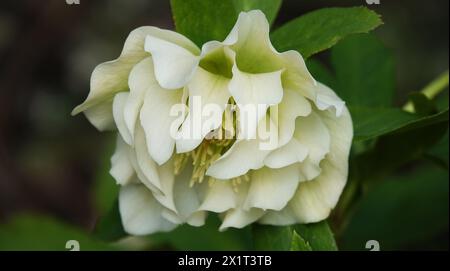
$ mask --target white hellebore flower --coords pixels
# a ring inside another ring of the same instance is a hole
[[[297,51],[277,52],[269,40],[269,25],[261,10],[239,14],[239,19],[224,42],[210,41],[200,49],[183,35],[154,27],[141,27],[131,32],[118,59],[98,65],[91,76],[91,90],[85,102],[74,109],[73,115],[83,111],[91,123],[100,130],[118,129],[116,153],[112,157],[111,173],[120,186],[119,204],[123,225],[128,233],[138,235],[171,230],[183,222],[197,227],[203,225],[208,212],[218,213],[222,221],[221,230],[231,227],[240,228],[254,222],[275,225],[317,222],[326,218],[337,202],[347,180],[349,152],[353,134],[351,117],[344,104],[331,89],[315,81],[308,71],[301,55]]]

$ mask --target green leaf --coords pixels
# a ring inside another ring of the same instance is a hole
[[[252,226],[253,231],[254,247],[256,250],[285,251],[289,250],[314,251],[333,251],[337,250],[337,246],[333,234],[326,221],[321,221],[323,222],[308,224],[301,224],[293,226],[278,226],[260,225],[256,224]]]
[[[115,241],[127,236],[127,234],[124,229],[121,220],[118,203],[118,200],[116,200],[111,209],[104,215],[100,219],[97,223],[94,233],[99,239],[106,241]]]
[[[221,223],[217,217],[213,215],[209,215],[205,225],[201,227],[194,227],[185,224],[168,233],[159,233],[148,236],[148,240],[153,244],[153,248],[157,249],[161,247],[165,248],[169,247],[174,249],[188,251],[233,251],[231,250],[243,251],[251,249],[251,235],[249,227],[242,229],[228,229],[223,232],[219,232],[218,229]]]
[[[275,251],[287,251],[291,249],[292,243],[293,233],[293,229],[289,226],[280,226],[260,225],[256,224],[252,226],[252,230],[254,243],[254,247],[256,250]]]
[[[335,90],[338,94],[348,105],[353,106],[388,107],[392,105],[393,100],[395,93],[395,70],[393,58],[391,54],[378,39],[371,35],[357,35],[344,40],[333,48],[331,52],[331,61],[336,73],[337,85]]]
[[[282,26],[273,33],[272,38],[274,45],[279,51],[294,50],[298,51],[306,58],[321,51],[328,49],[335,45],[338,41],[349,35],[357,33],[366,33],[380,25],[382,22],[379,15],[372,11],[364,7],[354,7],[350,8],[327,8],[314,11],[291,21]]]
[[[291,246],[290,250],[293,251],[312,251],[312,248],[294,229],[292,237]]]
[[[396,176],[389,178],[375,186],[357,206],[354,214],[342,237],[341,248],[347,250],[363,250],[367,240],[378,240],[382,251],[383,250],[426,249],[423,244],[432,238],[439,238],[443,234],[448,250],[448,239],[444,233],[448,231],[449,223],[448,217],[449,211],[449,195],[448,171],[442,170],[436,167],[423,167],[402,176]],[[429,248],[436,249],[436,247]]]
[[[112,247],[98,240],[81,230],[48,217],[31,215],[22,215],[15,218],[7,224],[0,224],[0,250],[61,250],[68,250],[65,243],[70,240],[75,240],[79,242],[80,250],[112,250]]]
[[[439,165],[448,170],[449,168],[449,131],[447,131],[446,135],[436,144],[427,152],[426,157],[430,159]]]
[[[328,225],[327,221],[321,221],[321,222],[309,224],[300,224],[295,226],[295,230],[307,243],[311,247],[313,251],[334,251],[338,250],[337,244],[336,244],[333,233]]]
[[[441,112],[425,117],[415,114],[409,113],[397,108],[381,108],[359,107],[349,107],[352,117],[354,128],[354,141],[360,141],[369,139],[394,132],[412,130],[431,125],[448,121],[448,108]]]
[[[242,11],[247,11],[256,10],[258,9],[264,12],[270,24],[272,24],[276,18],[277,15],[282,3],[282,0],[232,0],[236,13],[238,14]]]
[[[336,84],[336,79],[334,75],[327,67],[317,60],[315,59],[308,59],[306,62],[307,67],[312,76],[318,81],[324,84],[333,89],[335,89]]]
[[[205,42],[213,40],[223,41],[231,30],[235,23],[241,11],[248,11],[254,9],[259,9],[263,11],[268,18],[269,22],[273,22],[281,5],[282,0],[171,0],[171,6],[176,28],[178,32],[186,36],[199,46],[202,46]]]
[[[380,137],[376,142],[373,148],[357,157],[356,164],[359,179],[364,181],[381,179],[399,167],[407,163],[423,157],[423,155],[443,137],[448,129],[448,122],[440,122],[418,128],[414,126],[418,124],[411,124],[415,129],[410,127],[406,127],[394,133]]]

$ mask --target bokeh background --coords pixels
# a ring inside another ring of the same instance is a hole
[[[65,0],[25,1],[1,0],[0,5],[0,249],[34,249],[35,234],[42,230],[63,231],[66,226],[75,231],[91,231],[101,213],[108,209],[117,192],[114,182],[108,174],[110,158],[114,145],[112,134],[97,132],[82,115],[70,117],[71,110],[85,98],[89,90],[90,73],[97,64],[118,57],[124,41],[131,29],[144,25],[152,25],[170,29],[174,29],[168,0],[98,0],[94,1],[82,0],[80,5],[67,5]],[[309,11],[330,6],[367,6],[382,15],[385,24],[374,32],[393,53],[396,63],[397,105],[405,103],[407,93],[419,90],[448,67],[449,53],[449,2],[445,0],[420,1],[400,0],[392,1],[382,0],[380,5],[367,5],[364,0],[343,1],[325,0],[285,0],[275,23],[275,27]],[[403,243],[395,243],[390,249],[448,249],[448,183],[447,190],[440,202],[446,202],[447,206],[434,206],[441,209],[439,221],[424,221],[429,224],[440,225],[434,232],[417,240],[413,237],[423,233],[416,227],[408,233],[414,242],[406,237]],[[388,223],[381,225],[371,225],[371,221],[364,221],[357,227],[387,227],[381,231],[389,232]],[[349,249],[365,249],[353,243],[346,244],[343,240],[342,247]],[[407,168],[402,178],[409,178]],[[326,53],[318,57],[326,61]],[[223,238],[223,242],[231,242],[229,238]],[[236,248],[232,244],[224,248]],[[385,219],[396,219],[392,216]]]

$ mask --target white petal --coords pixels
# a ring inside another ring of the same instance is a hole
[[[151,189],[155,187],[159,190],[156,191],[161,191],[162,189],[158,173],[158,166],[155,162],[149,155],[146,147],[147,143],[145,139],[145,136],[141,126],[139,125],[136,130],[135,137],[135,149],[137,164],[143,174],[144,179],[140,180]]]
[[[227,104],[230,95],[228,91],[228,87],[229,79],[222,76],[211,73],[201,68],[199,68],[188,86],[189,94],[189,106],[190,110],[180,130],[179,138],[176,142],[177,153],[190,152],[197,147],[208,133],[218,128],[222,125],[222,116]]]
[[[129,145],[133,145],[129,131],[126,126],[124,118],[124,108],[127,100],[129,96],[129,92],[122,92],[115,95],[113,103],[113,117],[120,134],[125,142]]]
[[[274,114],[275,110],[271,107],[271,117],[278,127],[279,135],[279,146],[282,146],[288,143],[291,139],[294,133],[295,129],[295,121],[297,117],[302,116],[308,116],[311,112],[311,105],[308,100],[306,100],[300,92],[293,90],[289,89],[285,89],[283,98],[282,102],[278,106],[278,110],[277,114]]]
[[[155,192],[153,193],[155,198],[165,207],[169,210],[177,214],[177,211],[175,206],[174,195],[174,191],[173,193],[174,187],[175,179],[173,163],[173,159],[167,162],[161,166],[157,166],[157,171],[160,185],[161,189],[161,193]]]
[[[222,180],[234,178],[245,174],[250,170],[255,170],[264,166],[264,159],[269,153],[277,147],[278,141],[278,132],[273,122],[270,118],[264,117],[259,123],[257,131],[257,138],[248,140],[240,139],[236,140],[227,152],[214,162],[211,165],[207,170],[206,175]],[[266,122],[270,122],[267,125]]]
[[[72,115],[77,114],[108,99],[110,99],[118,92],[128,90],[128,76],[134,65],[149,55],[144,49],[144,44],[145,38],[148,34],[157,32],[157,28],[146,26],[133,30],[126,39],[121,55],[116,60],[103,63],[97,66],[94,70],[91,76],[90,87],[90,91],[86,100],[72,111]]]
[[[280,59],[281,65],[286,69],[282,76],[283,86],[286,88],[292,89],[299,92],[303,96],[315,102],[317,94],[315,88],[317,83],[309,72],[307,68],[303,58],[299,52],[291,50],[282,53],[278,53]]]
[[[323,121],[321,117],[316,113],[312,113],[306,117],[301,117],[297,118],[296,123],[296,129],[294,135],[297,141],[308,148],[308,159],[315,164],[319,164],[320,162],[330,150],[330,134],[329,130]]]
[[[141,108],[144,102],[145,93],[147,92],[149,88],[158,87],[158,84],[155,78],[154,73],[153,62],[150,56],[143,60],[136,65],[131,71],[128,82],[129,82],[130,93],[125,105],[124,110],[124,119],[131,138],[132,139],[134,138],[134,134],[136,122]]]
[[[237,195],[233,189],[231,182],[227,180],[217,180],[212,184],[208,187],[205,198],[198,210],[213,211],[211,212],[221,213],[233,208],[236,208],[238,203]]]
[[[164,164],[172,156],[175,144],[175,139],[171,132],[172,126],[181,116],[172,115],[171,110],[174,105],[179,105],[181,102],[183,94],[183,90],[169,91],[156,85],[154,85],[147,90],[142,108],[140,114],[140,123],[144,129],[147,143],[148,151],[153,159],[155,161],[160,165]],[[181,124],[181,120],[176,128],[178,128]],[[181,119],[185,119],[183,115]]]
[[[344,107],[341,116],[337,117],[332,112],[326,111],[321,112],[320,116],[332,134],[330,151],[326,158],[321,164],[322,172],[316,179],[308,182],[301,183],[293,199],[289,204],[295,213],[298,222],[303,223],[310,223],[319,221],[325,219],[336,205],[346,183],[348,174],[348,160],[353,134],[353,130],[351,118],[348,110]]]
[[[240,138],[247,139],[255,138],[257,126],[261,119],[266,116],[266,111],[269,106],[278,104],[282,100],[283,94],[283,89],[281,83],[281,71],[277,71],[269,73],[256,74],[252,74],[241,72],[235,65],[233,68],[233,77],[230,82],[229,89],[239,108],[239,132]]]
[[[280,168],[288,166],[295,163],[301,162],[307,157],[308,153],[308,148],[304,145],[294,138],[292,138],[290,142],[280,148],[273,151],[265,158],[264,163],[267,166],[271,168]]]
[[[205,215],[203,211],[198,212],[200,205],[200,200],[198,188],[198,184],[190,188],[190,177],[192,173],[192,166],[187,166],[180,175],[176,177],[174,189],[174,193],[175,205],[181,221],[186,222],[195,226],[200,226],[204,224]]]
[[[264,215],[264,211],[260,209],[256,208],[252,208],[251,210],[244,210],[243,207],[244,202],[248,193],[249,186],[248,182],[243,182],[238,185],[236,195],[235,197],[237,202],[237,207],[229,210],[225,213],[222,224],[218,230],[223,231],[230,227],[237,228],[242,228],[252,223],[257,220]]]
[[[279,70],[284,70],[282,77],[283,86],[298,91],[304,96],[314,101],[316,97],[314,87],[316,82],[308,71],[302,56],[296,51],[289,51],[281,53],[277,52],[271,43],[269,34],[270,30],[269,24],[264,14],[258,10],[248,12],[242,12],[231,32],[222,44],[231,47],[236,53],[236,63],[240,70],[250,73],[264,73],[273,72]]]
[[[133,30],[126,39],[121,55],[116,60],[103,63],[97,66],[94,70],[91,76],[90,87],[90,91],[88,96],[84,102],[72,111],[72,115],[91,109],[86,115],[93,125],[100,130],[112,129],[112,108],[108,109],[108,105],[112,107],[112,98],[118,92],[124,91],[128,90],[128,77],[132,68],[144,58],[149,56],[149,53],[144,50],[145,37],[149,35],[153,37],[174,43],[193,52],[198,52],[199,49],[190,41],[181,35],[175,32],[167,30],[163,30],[156,27],[146,26]],[[96,119],[96,112],[110,113],[108,117],[102,115],[100,119]],[[103,107],[99,108],[93,109],[96,107]]]
[[[135,176],[135,172],[129,157],[132,151],[130,147],[123,141],[120,135],[117,135],[116,148],[115,152],[111,158],[111,168],[109,173],[113,176],[117,183],[117,184],[124,185],[129,184],[133,180]]]
[[[297,222],[296,218],[291,209],[290,206],[286,206],[286,207],[279,211],[272,211],[270,210],[265,212],[264,216],[260,219],[259,218],[258,223],[264,224],[281,226],[290,225],[297,223]]]
[[[177,89],[183,87],[191,79],[194,74],[199,62],[199,50],[185,48],[179,45],[151,35],[146,37],[145,44],[145,50],[151,53],[155,64],[155,76],[160,85],[167,89]]]
[[[317,97],[315,102],[318,109],[322,110],[326,110],[333,109],[335,113],[336,117],[339,117],[342,113],[345,107],[345,102],[338,98],[331,89],[324,85],[320,83],[318,83],[316,87]]]
[[[126,232],[135,235],[145,235],[160,231],[164,232],[172,230],[177,226],[164,219],[161,215],[163,208],[154,198],[150,190],[148,190],[144,185],[128,185],[121,188],[119,196],[119,208],[123,225]]]
[[[244,209],[248,210],[252,208],[259,208],[265,210],[279,210],[283,209],[294,194],[301,178],[297,164],[279,169],[274,169],[264,168],[254,171],[251,177],[251,180],[247,198],[244,204]]]
[[[223,180],[229,179],[246,174],[249,170],[261,168],[264,164],[264,157],[271,151],[267,150],[260,150],[260,141],[255,139],[253,140],[244,140],[236,141],[231,148],[208,168],[206,175]]]
[[[112,97],[103,102],[89,108],[84,111],[84,113],[89,122],[100,131],[104,131],[113,130],[116,128],[113,117],[112,108],[113,99]]]
[[[260,218],[264,215],[264,211],[260,209],[252,209],[248,211],[247,211],[240,209],[234,209],[227,211],[224,220],[219,229],[221,231],[223,231],[230,227],[235,228],[242,228],[254,222]]]

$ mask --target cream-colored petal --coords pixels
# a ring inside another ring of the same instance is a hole
[[[192,173],[192,166],[187,166],[180,175],[176,177],[174,189],[174,194],[175,204],[177,211],[179,215],[180,221],[185,222],[193,226],[200,226],[204,224],[204,220],[206,217],[205,212],[199,210],[200,205],[201,201],[198,189],[199,184],[192,187],[190,185],[190,177]]]
[[[113,97],[111,97],[103,102],[89,108],[84,111],[84,113],[89,122],[100,131],[106,131],[113,130],[116,128],[113,117],[112,109]]]
[[[264,166],[264,159],[269,153],[277,147],[278,141],[278,132],[272,120],[266,117],[261,120],[257,130],[257,138],[248,140],[243,139],[239,139],[235,141],[228,151],[217,160],[211,164],[206,173],[206,175],[222,180],[231,179],[245,174],[250,170],[255,170]]]
[[[252,209],[248,211],[246,211],[242,209],[232,209],[228,211],[227,211],[225,215],[224,220],[219,229],[219,231],[223,231],[227,229],[228,228],[243,228],[248,225],[256,221],[264,215],[264,211],[260,209]]]
[[[120,191],[119,196],[119,208],[123,226],[126,232],[133,235],[145,235],[157,232],[165,232],[173,230],[177,225],[173,224],[162,217],[162,212],[163,208],[155,199],[151,191],[146,186],[132,184],[131,185],[123,186]]]
[[[160,185],[161,189],[161,193],[157,192],[153,193],[156,200],[162,205],[168,209],[166,210],[173,212],[177,215],[177,210],[175,206],[174,193],[175,177],[174,172],[173,159],[170,160],[161,166],[157,166],[157,171]]]
[[[113,97],[118,92],[128,90],[128,77],[131,70],[138,62],[150,54],[144,50],[144,45],[145,37],[151,33],[155,33],[158,28],[147,26],[140,27],[132,31],[127,38],[120,56],[115,60],[103,63],[97,66],[94,70],[91,76],[90,87],[90,91],[86,100],[72,111],[72,115],[77,114],[88,109]]]
[[[150,35],[146,37],[145,46],[145,50],[151,53],[155,64],[155,75],[157,80],[161,86],[167,89],[177,89],[185,86],[195,73],[200,59],[198,55],[200,54],[199,50],[192,51],[179,45],[163,39]]]
[[[183,90],[168,91],[156,85],[154,85],[147,90],[142,108],[140,114],[140,122],[145,132],[148,151],[154,161],[161,165],[168,161],[172,156],[175,145],[175,135],[173,135],[172,126],[178,123],[176,128],[177,130],[185,116],[174,115],[172,111],[173,107],[181,104],[183,95]]]
[[[134,137],[134,133],[137,120],[141,109],[144,102],[145,95],[149,88],[159,87],[159,86],[154,75],[154,71],[152,58],[149,57],[144,59],[140,62],[134,66],[130,73],[128,81],[130,92],[129,96],[126,102],[124,109],[124,119],[128,130],[130,135],[131,141]]]
[[[338,98],[330,88],[323,84],[319,83],[318,83],[315,89],[316,89],[317,95],[316,102],[315,102],[318,109],[323,110],[334,110],[336,117],[339,117],[342,113],[345,108],[345,102]]]
[[[223,231],[230,227],[235,228],[242,228],[254,222],[264,215],[264,211],[262,209],[254,208],[250,210],[244,210],[243,205],[247,196],[249,187],[249,182],[242,182],[237,186],[236,199],[237,203],[237,207],[229,210],[224,214],[222,223],[219,229],[221,231]]]
[[[259,218],[258,223],[270,225],[283,226],[290,225],[298,223],[297,222],[296,218],[291,209],[289,205],[282,209],[283,210],[275,211],[269,210],[265,212],[264,216],[260,219]]]
[[[227,104],[230,95],[228,91],[228,87],[229,79],[222,76],[211,73],[201,68],[199,68],[188,86],[189,94],[189,112],[180,129],[179,137],[176,142],[176,148],[178,153],[182,153],[191,151],[199,145],[208,133],[218,128],[222,125],[222,116]]]
[[[128,78],[131,71],[134,66],[143,59],[151,55],[144,50],[145,38],[149,35],[156,38],[176,44],[194,53],[198,53],[199,49],[189,40],[176,32],[165,30],[150,26],[145,26],[133,30],[126,39],[123,49],[119,57],[115,60],[103,63],[97,66],[94,70],[91,76],[89,95],[84,102],[75,108],[72,112],[72,116],[86,110],[86,115],[93,125],[100,130],[106,130],[113,129],[112,114],[112,108],[108,108],[112,103],[112,98],[118,92],[129,90],[128,83]],[[109,117],[102,114],[101,118],[96,118],[98,112],[109,113]]]
[[[319,176],[312,181],[301,183],[291,202],[289,203],[296,216],[297,221],[301,223],[310,223],[319,221],[325,219],[336,205],[346,183],[348,175],[348,162],[353,133],[352,121],[348,110],[344,107],[341,116],[337,117],[333,112],[327,111],[320,112],[319,115],[330,131],[331,136],[331,142],[330,151],[325,159],[320,165],[322,170]],[[329,95],[335,95],[330,92]]]
[[[328,128],[322,119],[318,114],[313,112],[309,116],[305,117],[301,117],[297,118],[296,123],[296,129],[294,133],[294,138],[300,143],[308,148],[308,159],[313,163],[318,165],[320,162],[330,150],[330,144],[331,136],[330,132]]]
[[[277,106],[278,111],[271,107],[271,118],[276,124],[278,128],[279,139],[278,145],[280,147],[286,144],[291,140],[295,130],[296,118],[300,116],[304,117],[309,115],[311,112],[311,105],[309,101],[302,95],[297,91],[289,89],[285,89],[283,99],[281,103]]]
[[[289,142],[289,143],[273,151],[265,158],[264,163],[266,166],[274,169],[281,168],[288,166],[292,164],[304,161],[308,154],[308,148],[304,145],[300,143],[297,139],[293,138]]]
[[[129,92],[121,92],[117,94],[116,94],[113,101],[113,117],[119,132],[125,142],[129,145],[133,145],[132,139],[128,129],[125,122],[124,115],[124,108],[129,96]]]
[[[252,208],[257,208],[265,210],[280,210],[284,208],[294,194],[301,178],[297,165],[295,164],[290,166],[278,169],[271,169],[266,167],[252,172],[250,185],[247,197],[244,203],[244,209],[249,210]]]
[[[119,185],[126,185],[130,183],[134,180],[135,176],[135,172],[132,164],[129,157],[133,150],[123,140],[119,134],[116,141],[116,149],[111,159],[111,168],[109,172],[113,177]]]
[[[149,155],[146,147],[147,143],[145,139],[144,131],[140,125],[136,126],[135,139],[135,148],[134,148],[136,155],[137,166],[139,167],[144,177],[141,181],[142,182],[151,189],[155,187],[157,188],[157,191],[162,191],[162,187],[158,173],[158,166],[154,160]]]
[[[262,119],[266,116],[267,109],[269,106],[278,104],[282,100],[283,94],[283,88],[281,84],[281,71],[277,71],[268,73],[252,74],[243,72],[238,69],[237,66],[233,66],[233,76],[230,82],[229,87],[230,92],[239,108],[239,137],[242,139],[255,139],[257,131],[257,126]]]
[[[205,198],[199,208],[199,210],[209,211],[217,213],[221,213],[233,208],[236,208],[238,203],[237,194],[233,189],[232,183],[228,180],[218,180],[207,186],[208,187]]]
[[[246,174],[249,170],[261,168],[264,164],[264,157],[271,151],[267,150],[260,150],[260,141],[255,139],[256,140],[244,140],[236,141],[231,148],[208,168],[206,175],[223,180],[234,178]]]

